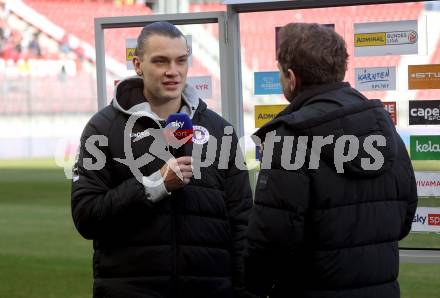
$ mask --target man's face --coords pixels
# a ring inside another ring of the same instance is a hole
[[[139,60],[135,60],[134,64],[137,72],[143,74],[144,88],[144,94],[148,100],[163,102],[178,99],[180,100],[186,81],[188,69],[188,49],[184,38],[173,38],[157,35],[152,35],[145,41],[145,45],[143,57]]]

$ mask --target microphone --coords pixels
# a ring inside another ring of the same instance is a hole
[[[171,148],[171,152],[173,156],[177,158],[187,155],[185,151],[185,144],[192,144],[193,128],[192,122],[188,115],[184,113],[174,113],[169,115],[166,121],[165,132],[165,136],[168,143]]]

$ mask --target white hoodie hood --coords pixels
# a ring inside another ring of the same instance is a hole
[[[145,116],[157,121],[162,119],[152,111],[150,105],[143,95],[143,79],[139,76],[132,76],[122,80],[116,85],[112,102],[113,107],[122,112],[129,115],[136,114],[140,116]],[[186,84],[182,94],[183,104],[180,112],[188,114],[191,120],[199,104],[200,100],[196,90],[190,85]]]

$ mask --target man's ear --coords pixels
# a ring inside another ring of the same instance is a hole
[[[290,89],[294,91],[297,84],[297,80],[295,74],[292,69],[289,68],[287,72],[289,80]]]
[[[137,74],[137,75],[142,76],[141,61],[139,57],[137,56],[133,56],[132,62],[135,70]]]

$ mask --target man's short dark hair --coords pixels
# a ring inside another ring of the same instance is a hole
[[[150,36],[154,35],[158,35],[173,38],[179,38],[183,37],[186,41],[189,52],[191,52],[186,39],[182,32],[174,25],[168,22],[162,21],[158,21],[160,22],[155,22],[144,26],[140,34],[137,39],[137,46],[135,50],[135,55],[142,59],[144,53],[145,47],[145,42]]]
[[[347,63],[348,55],[345,42],[342,37],[331,28],[314,23],[290,23],[280,29],[279,36],[280,43],[277,52],[277,59],[285,75],[289,69],[291,69],[300,77],[302,86],[339,82],[344,79],[347,68]]]

